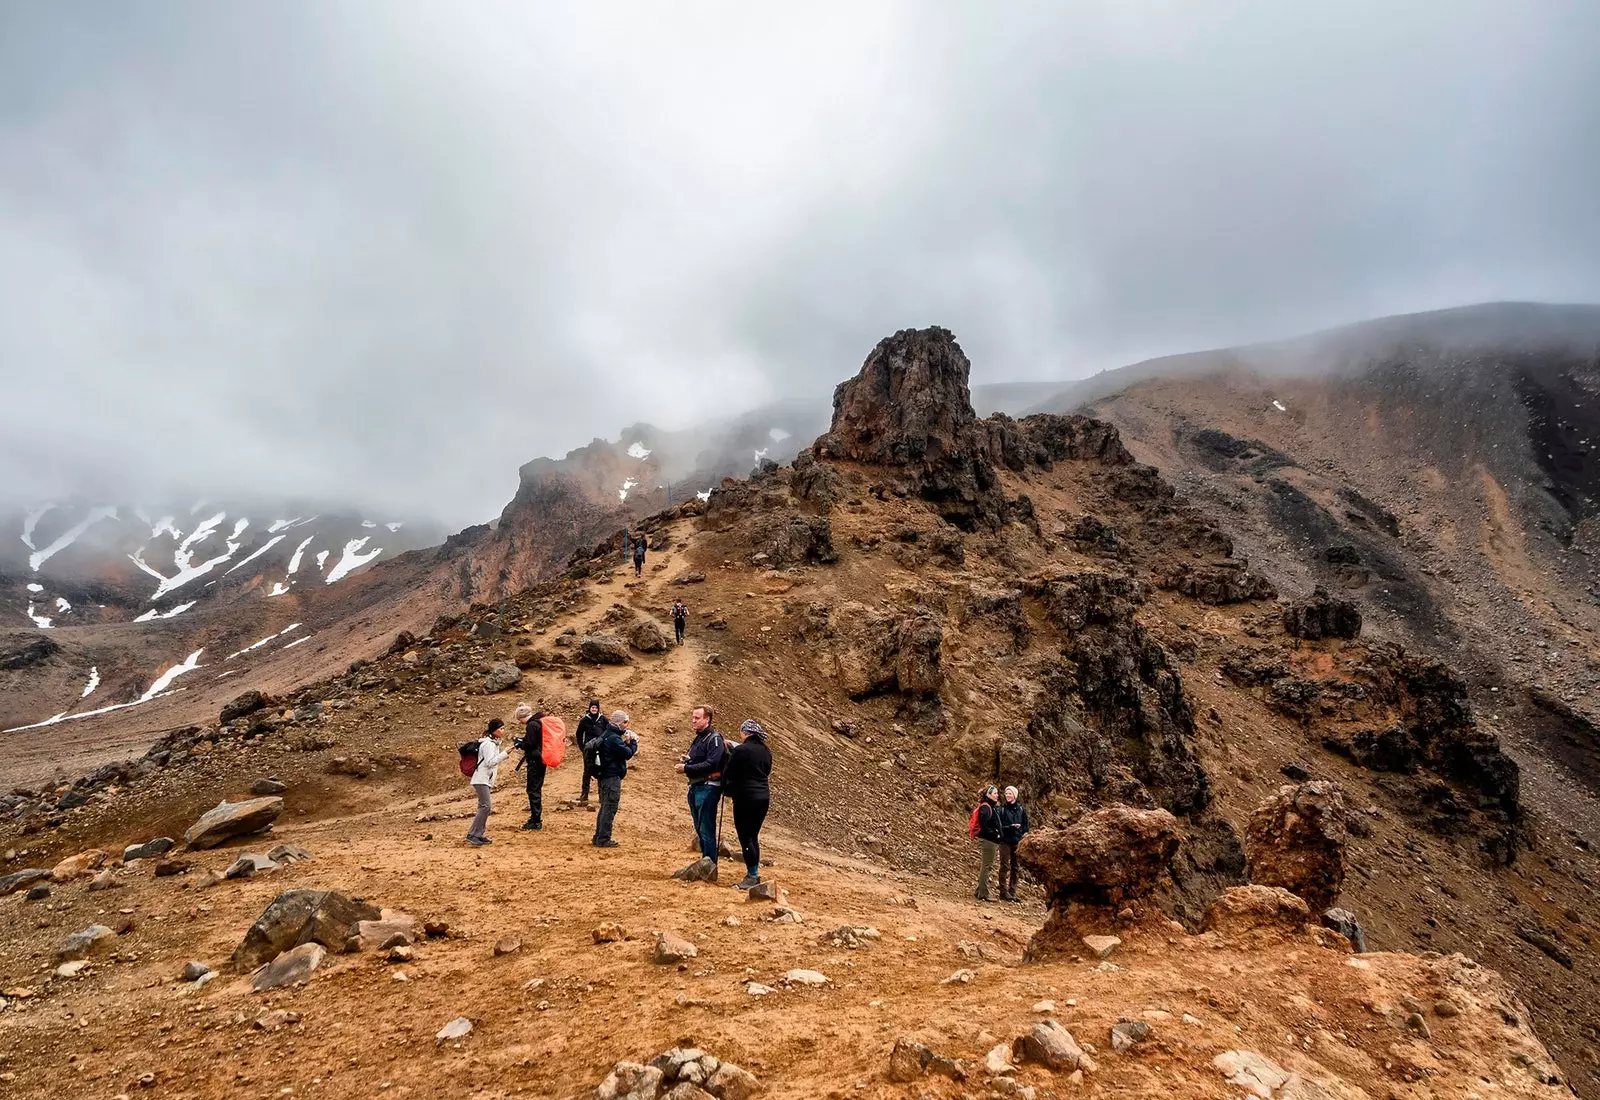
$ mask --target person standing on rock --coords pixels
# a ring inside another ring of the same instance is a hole
[[[685,637],[688,609],[681,599],[674,601],[671,611],[671,615],[675,630],[676,644],[682,646]]]
[[[688,753],[681,758],[675,769],[689,779],[688,802],[703,857],[716,862],[718,857],[717,817],[722,791],[722,772],[728,750],[725,740],[713,726],[713,708],[702,704],[692,710],[691,723],[696,735]]]
[[[543,758],[543,711],[535,712],[529,704],[521,702],[516,709],[515,717],[524,727],[524,735],[513,742],[516,747],[521,749],[523,755],[515,769],[520,771],[526,766],[527,773],[526,784],[529,806],[529,820],[522,825],[523,830],[542,830],[542,790],[547,770]]]
[[[738,889],[747,890],[760,883],[760,866],[759,833],[769,808],[770,795],[769,784],[772,760],[764,728],[754,719],[741,723],[742,742],[730,750],[723,774],[723,788],[733,805],[733,819],[747,871],[746,877],[737,885]]]
[[[637,753],[638,743],[637,736],[626,728],[630,719],[626,711],[618,710],[611,715],[609,721],[598,736],[598,744],[592,744],[589,755],[597,757],[596,775],[598,782],[600,803],[593,843],[595,847],[612,848],[620,846],[612,837],[612,828],[619,805],[623,778],[627,775],[628,761]]]
[[[1019,843],[1030,827],[1027,812],[1018,799],[1018,789],[1014,786],[1007,786],[1004,790],[1002,799],[997,808],[1002,834],[1000,853],[1001,858],[998,884],[1002,900],[1013,902],[1020,902],[1017,892],[1019,865],[1017,850]]]
[[[479,741],[476,768],[471,778],[471,784],[477,796],[477,811],[466,838],[469,844],[481,846],[493,843],[486,835],[487,819],[492,809],[492,789],[497,776],[498,766],[510,757],[510,751],[502,746],[500,732],[504,725],[502,719],[496,718],[489,721],[485,734]]]
[[[588,803],[591,781],[596,775],[591,763],[591,755],[586,749],[590,741],[602,733],[606,725],[605,719],[601,714],[601,705],[599,699],[592,699],[585,715],[579,722],[575,734],[576,743],[582,758],[582,782],[580,795],[578,799],[579,803]]]
[[[998,857],[1003,834],[998,808],[999,789],[992,785],[987,787],[969,822],[969,834],[980,842],[980,875],[975,895],[978,900],[987,902],[992,900],[989,888],[990,879]]]

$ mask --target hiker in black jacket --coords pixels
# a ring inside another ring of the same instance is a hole
[[[542,830],[542,790],[547,770],[543,757],[543,739],[542,722],[544,715],[543,711],[534,712],[529,704],[523,703],[516,708],[516,718],[524,722],[524,734],[513,741],[514,746],[522,750],[523,755],[515,770],[527,770],[526,785],[530,818],[522,825],[523,830]]]
[[[980,876],[975,896],[980,901],[991,901],[989,883],[1003,838],[1003,832],[998,811],[998,787],[991,785],[984,792],[977,810],[976,835],[980,845]]]
[[[641,536],[634,540],[632,559],[636,577],[642,575],[642,568],[646,559],[646,540]]]
[[[622,782],[628,771],[628,761],[637,752],[638,744],[637,736],[626,729],[630,718],[625,711],[618,710],[611,715],[610,720],[586,753],[597,758],[596,776],[598,781],[600,804],[593,843],[595,847],[612,848],[619,846],[610,834],[620,802]]]
[[[676,769],[689,780],[688,802],[703,857],[716,862],[718,858],[717,816],[722,792],[722,772],[728,748],[721,734],[713,728],[713,708],[704,705],[695,707],[690,718],[695,735],[688,754],[682,757]]]
[[[998,885],[1002,899],[1011,902],[1020,902],[1017,892],[1019,865],[1017,851],[1018,845],[1030,827],[1026,809],[1018,800],[1018,789],[1014,786],[1007,786],[997,810],[1002,833],[1000,852],[1001,859]]]
[[[586,714],[579,721],[575,735],[576,743],[582,757],[582,780],[581,791],[578,801],[582,803],[588,803],[591,780],[596,777],[591,765],[591,756],[585,750],[589,740],[603,730],[606,724],[605,720],[601,713],[601,706],[598,699],[592,699]]]
[[[769,782],[772,760],[764,729],[754,720],[747,720],[740,726],[743,741],[730,751],[723,773],[724,792],[733,802],[733,819],[747,870],[746,878],[736,885],[744,891],[761,882],[759,872],[760,858],[759,833],[769,808]]]
[[[675,631],[676,644],[681,646],[684,640],[688,610],[681,599],[675,601],[671,609],[671,615]]]

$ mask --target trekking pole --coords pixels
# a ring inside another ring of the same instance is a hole
[[[715,849],[717,854],[714,858],[720,859],[721,841],[721,833],[723,814],[727,798],[725,795],[719,799],[719,810],[716,834]]]

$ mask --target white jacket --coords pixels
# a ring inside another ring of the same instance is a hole
[[[471,784],[493,786],[496,780],[498,766],[510,757],[511,753],[509,749],[502,747],[498,739],[486,735],[479,741],[478,765],[471,779]]]

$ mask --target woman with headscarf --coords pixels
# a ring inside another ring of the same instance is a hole
[[[493,843],[486,835],[487,819],[492,809],[492,791],[499,765],[509,758],[511,752],[500,744],[500,731],[504,725],[503,720],[496,718],[489,722],[485,733],[478,743],[477,764],[470,781],[477,798],[477,811],[466,838],[469,844],[481,846]]]
[[[764,729],[756,720],[746,720],[740,727],[742,742],[731,749],[723,770],[723,791],[733,802],[733,818],[747,872],[746,877],[736,885],[738,889],[747,890],[760,883],[759,833],[769,808],[769,781],[772,759]]]

